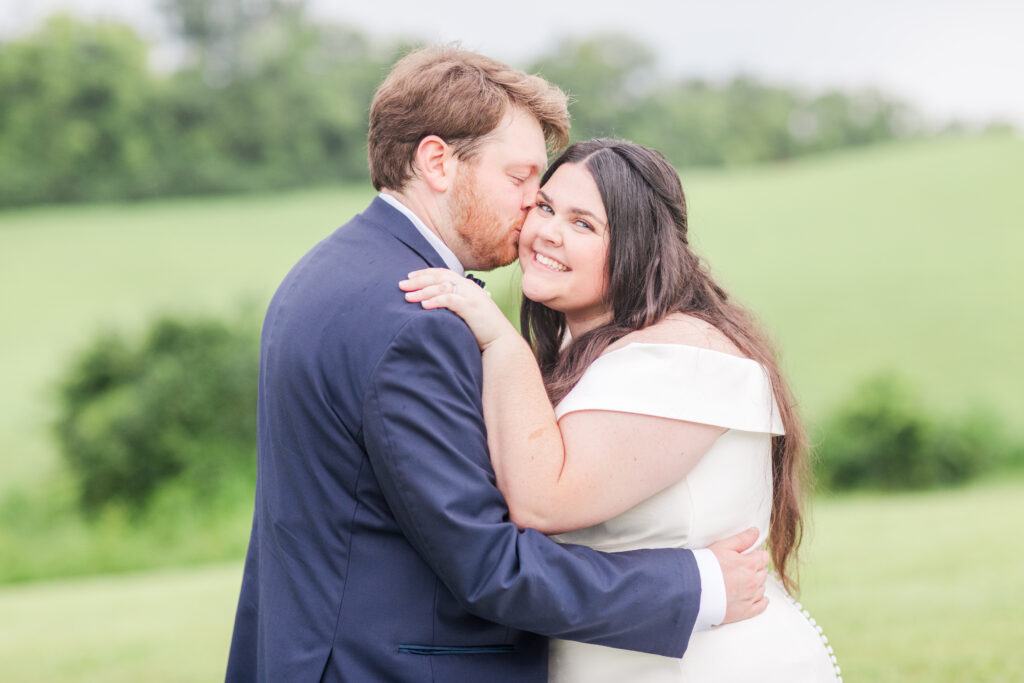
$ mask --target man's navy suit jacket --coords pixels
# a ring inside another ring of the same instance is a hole
[[[397,284],[412,270],[445,264],[407,217],[380,199],[316,246],[288,273],[271,302],[262,328],[258,415],[258,474],[254,518],[228,664],[228,681],[486,681],[547,681],[547,635],[678,657],[685,651],[699,606],[699,574],[691,552],[677,549],[604,554],[579,546],[560,546],[534,530],[519,531],[509,518],[489,461],[481,401],[482,368],[479,350],[467,326],[450,311],[428,310],[406,302]]]

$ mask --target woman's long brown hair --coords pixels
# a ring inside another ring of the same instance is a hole
[[[715,283],[708,270],[688,244],[685,197],[676,171],[659,152],[625,141],[598,139],[573,144],[550,166],[541,182],[546,182],[562,164],[582,164],[592,174],[604,203],[609,225],[608,286],[604,296],[612,311],[612,320],[574,339],[563,349],[566,330],[565,315],[524,298],[521,311],[521,330],[537,356],[550,400],[555,405],[574,387],[591,363],[611,344],[631,332],[648,327],[677,311],[705,321],[722,332],[747,356],[761,364],[768,374],[786,435],[772,437],[773,506],[771,512],[768,547],[775,569],[790,592],[797,590],[796,559],[803,532],[802,491],[807,475],[807,440],[792,393],[781,374],[772,345],[746,310],[729,300],[727,293]]]

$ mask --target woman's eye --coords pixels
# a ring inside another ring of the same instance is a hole
[[[537,202],[536,207],[541,211],[549,214],[553,213],[553,209],[548,204],[541,202]]]
[[[589,231],[593,231],[593,227],[583,219],[576,219],[575,224],[580,227]]]

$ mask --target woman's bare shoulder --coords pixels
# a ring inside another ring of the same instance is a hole
[[[673,313],[657,323],[646,328],[632,332],[610,345],[604,352],[605,354],[632,343],[675,344],[704,348],[741,357],[747,357],[724,333],[706,321],[688,314]]]

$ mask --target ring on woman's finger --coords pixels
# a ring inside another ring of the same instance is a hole
[[[455,282],[449,282],[450,290],[448,291],[452,294],[456,293],[457,285]]]

